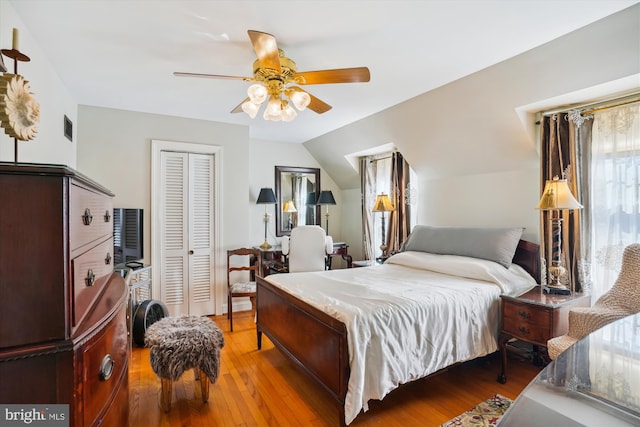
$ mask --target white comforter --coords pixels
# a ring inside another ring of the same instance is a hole
[[[473,258],[412,252],[404,252],[391,257],[385,264],[368,267],[317,272],[270,275],[268,281],[344,323],[347,329],[351,373],[345,403],[345,423],[350,424],[361,410],[367,411],[369,399],[380,399],[401,384],[423,377],[452,364],[496,352],[499,317],[499,295],[503,293],[513,295],[525,292],[535,285],[535,280],[516,264],[507,269],[496,263]]]

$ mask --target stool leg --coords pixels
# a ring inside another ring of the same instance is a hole
[[[165,412],[169,412],[171,408],[172,392],[172,380],[163,378],[161,380],[161,407]]]
[[[203,403],[204,403],[208,402],[209,388],[209,378],[205,375],[203,375],[202,371],[198,368],[194,368],[195,379],[200,381],[201,392],[202,398]]]

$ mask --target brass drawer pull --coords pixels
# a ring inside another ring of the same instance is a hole
[[[530,313],[523,311],[519,311],[518,314],[521,318],[529,320],[531,316]]]
[[[93,285],[95,281],[95,274],[94,274],[92,269],[89,269],[87,272],[87,277],[86,275],[85,280],[86,286],[93,286]]]
[[[520,326],[518,329],[520,333],[525,334],[523,335],[528,335],[530,332],[531,331],[527,328],[523,326]]]
[[[109,379],[113,373],[115,362],[111,355],[107,354],[103,359],[101,363],[100,368],[99,374],[100,380],[105,381]]]
[[[86,226],[90,225],[92,221],[92,217],[93,219],[91,212],[89,208],[86,208],[83,217],[83,224]]]
[[[111,215],[109,210],[106,210],[105,213],[104,218],[104,222],[106,223],[110,222]]]
[[[107,252],[105,259],[105,265],[110,265],[111,261],[111,256],[109,252]]]

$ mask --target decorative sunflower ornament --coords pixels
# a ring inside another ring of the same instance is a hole
[[[19,140],[26,141],[34,139],[37,132],[36,126],[38,123],[40,115],[40,105],[30,90],[30,84],[21,75],[17,74],[4,73],[0,78],[0,126],[5,129],[6,134]]]

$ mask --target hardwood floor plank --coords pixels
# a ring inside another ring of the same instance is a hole
[[[130,399],[130,427],[205,427],[302,426],[326,427],[339,425],[338,409],[327,393],[298,367],[286,358],[267,338],[263,336],[263,349],[257,350],[255,326],[250,312],[234,314],[234,333],[229,332],[227,316],[211,317],[225,333],[225,345],[221,353],[220,375],[216,383],[210,384],[208,403],[202,402],[199,382],[195,380],[192,370],[186,372],[174,385],[171,410],[168,414],[161,410],[159,403],[161,387],[159,379],[151,369],[148,349],[134,346],[129,367]],[[388,394],[384,400],[369,402],[370,411],[360,414],[350,426],[382,426],[389,427],[438,426],[497,393],[514,399],[541,369],[517,356],[510,357],[507,384],[500,384],[495,380],[500,367],[499,357],[495,354],[484,358],[458,365],[435,375],[402,386]]]

